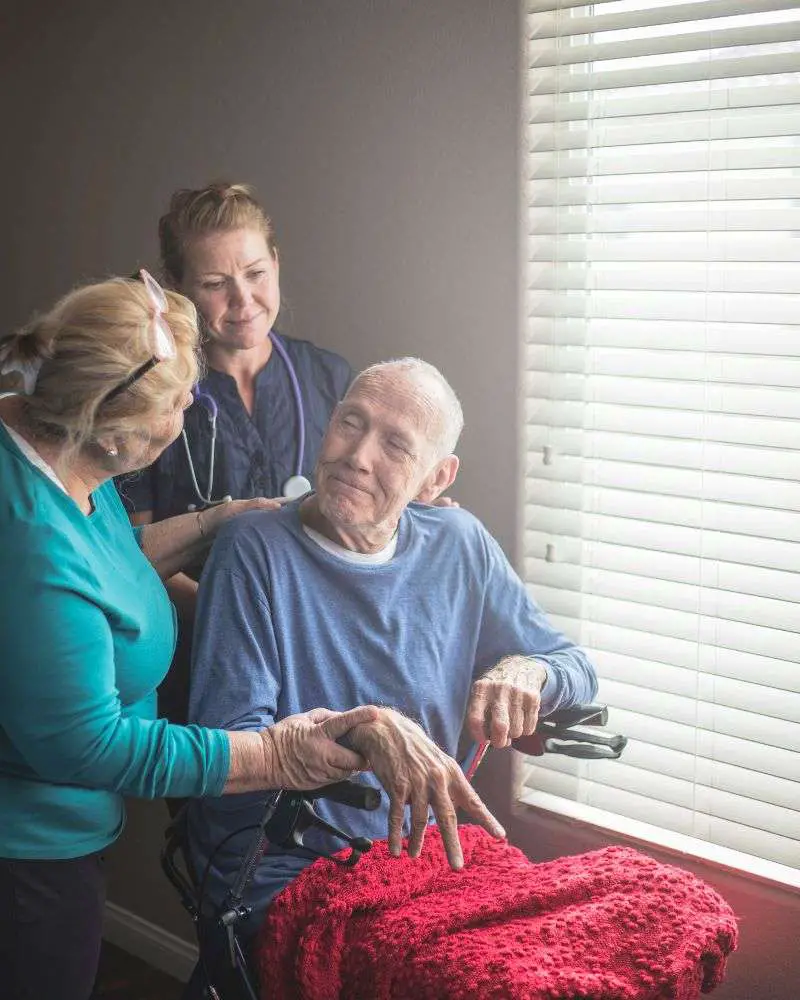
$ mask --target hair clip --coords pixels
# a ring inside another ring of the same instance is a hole
[[[0,368],[0,375],[9,375],[13,373],[18,373],[20,377],[17,381],[22,383],[21,392],[29,397],[35,390],[36,384],[43,359],[39,357],[25,361],[17,359],[8,359],[11,351],[11,344],[4,351],[2,364]]]

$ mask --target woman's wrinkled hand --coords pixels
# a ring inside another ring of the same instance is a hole
[[[209,507],[201,511],[197,515],[198,527],[202,538],[210,541],[225,522],[238,515],[253,510],[278,510],[282,505],[280,498],[268,498],[258,497],[244,500],[232,500]]]
[[[358,753],[339,745],[335,742],[356,726],[376,722],[380,710],[374,706],[366,705],[341,713],[322,708],[291,716],[260,732],[268,762],[268,769],[274,777],[273,786],[296,790],[310,789],[345,779],[368,767],[366,760]]]
[[[409,856],[418,857],[421,851],[431,808],[438,824],[449,863],[454,870],[463,867],[463,856],[457,830],[457,808],[465,810],[495,837],[502,838],[506,833],[469,783],[455,760],[440,749],[417,724],[391,709],[381,709],[377,720],[354,729],[349,738],[350,743],[369,761],[369,765],[385,789],[389,798],[388,838],[390,854],[400,856],[405,805],[409,804],[411,812],[411,827],[408,845]]]
[[[446,508],[459,508],[460,504],[454,499],[448,496],[440,496],[430,502],[431,506]]]

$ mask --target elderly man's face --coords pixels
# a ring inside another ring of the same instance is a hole
[[[342,529],[363,528],[396,523],[404,507],[416,496],[437,465],[435,443],[441,417],[437,407],[412,383],[400,374],[389,376],[359,379],[334,413],[317,463],[316,486],[320,512],[334,525]]]

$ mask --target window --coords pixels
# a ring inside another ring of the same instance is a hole
[[[583,6],[576,0],[529,0],[525,6],[525,75],[523,163],[525,218],[523,570],[536,598],[558,624],[590,651],[601,677],[600,698],[612,708],[613,727],[631,738],[620,762],[556,759],[524,764],[522,800],[553,805],[554,797],[684,835],[766,861],[772,872],[800,876],[800,5],[794,0],[611,0]]]

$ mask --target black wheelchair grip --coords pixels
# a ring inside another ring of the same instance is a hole
[[[547,716],[543,717],[541,721],[547,723],[550,728],[576,725],[603,726],[607,725],[608,719],[608,710],[605,705],[590,703],[559,709]]]
[[[304,797],[311,799],[323,799],[367,811],[372,811],[380,807],[381,801],[381,794],[379,790],[371,786],[356,781],[344,780],[303,793]]]

